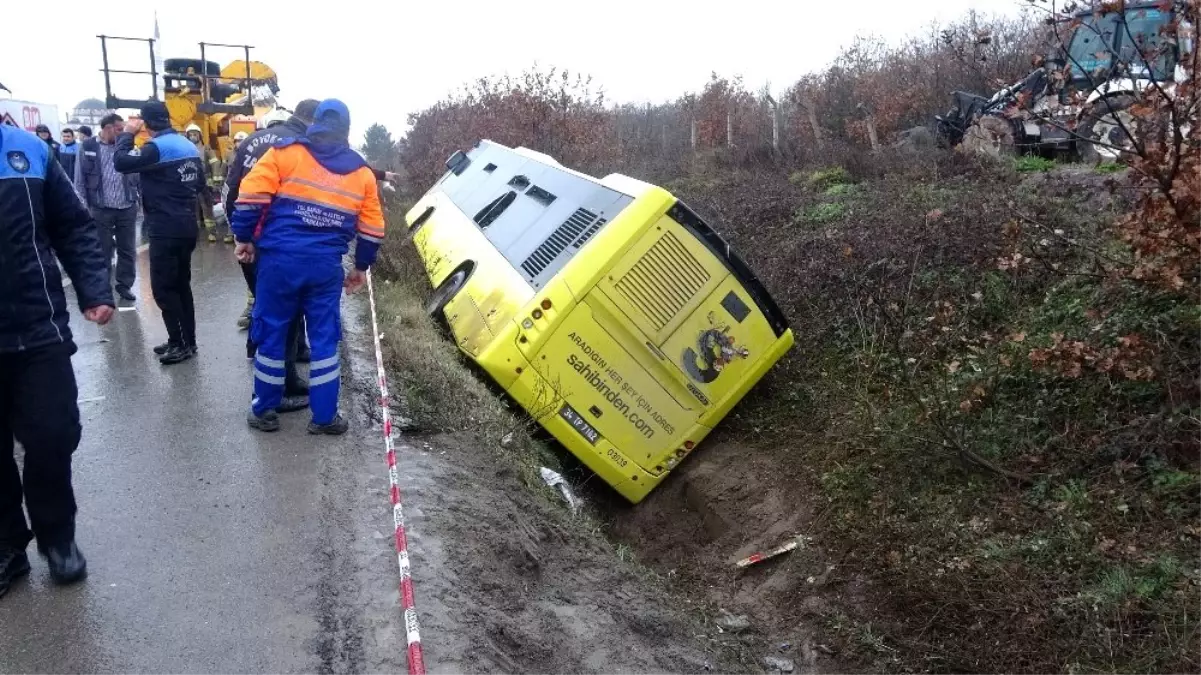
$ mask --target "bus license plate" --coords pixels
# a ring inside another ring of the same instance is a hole
[[[559,412],[560,416],[571,424],[573,428],[595,446],[600,438],[599,432],[593,427],[576,411],[565,403]]]

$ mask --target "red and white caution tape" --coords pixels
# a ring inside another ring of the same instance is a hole
[[[371,271],[367,271],[366,277],[373,335],[385,444],[395,531],[395,540],[400,576],[400,593],[408,646],[408,672],[412,675],[424,675],[426,671],[423,658],[417,613],[415,607],[414,594],[398,477],[397,462],[392,436],[392,426],[389,410],[389,401],[374,294]]]

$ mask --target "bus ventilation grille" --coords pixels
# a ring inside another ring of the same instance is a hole
[[[531,280],[537,277],[569,246],[578,249],[607,221],[591,211],[579,208],[562,224],[520,265]]]
[[[666,232],[615,285],[616,290],[629,302],[650,320],[656,332],[666,327],[709,281],[709,274],[672,232]]]

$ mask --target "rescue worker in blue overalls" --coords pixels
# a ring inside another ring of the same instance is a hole
[[[338,351],[341,329],[340,305],[343,286],[352,293],[360,288],[384,238],[384,222],[375,175],[361,156],[349,147],[350,113],[343,102],[328,98],[317,107],[313,122],[302,137],[282,139],[258,161],[242,181],[230,223],[238,245],[235,250],[239,262],[257,261],[256,297],[250,329],[256,350],[249,426],[262,431],[279,430],[278,410],[285,382],[285,346],[289,327],[298,310],[304,311],[311,351],[309,382],[312,417],[308,433],[342,435],[349,425],[338,412],[340,367]],[[342,257],[348,252],[351,239],[356,239],[354,265],[349,274],[343,273]]]

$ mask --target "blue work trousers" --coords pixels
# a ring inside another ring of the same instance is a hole
[[[344,278],[340,257],[335,255],[302,256],[259,252],[255,302],[252,315],[251,336],[257,347],[254,364],[254,393],[252,404],[254,414],[259,416],[280,406],[285,382],[285,357],[289,327],[298,313],[302,313],[306,321],[311,353],[309,380],[312,421],[317,424],[330,424],[337,413],[340,379],[338,346],[341,336],[340,304]]]

